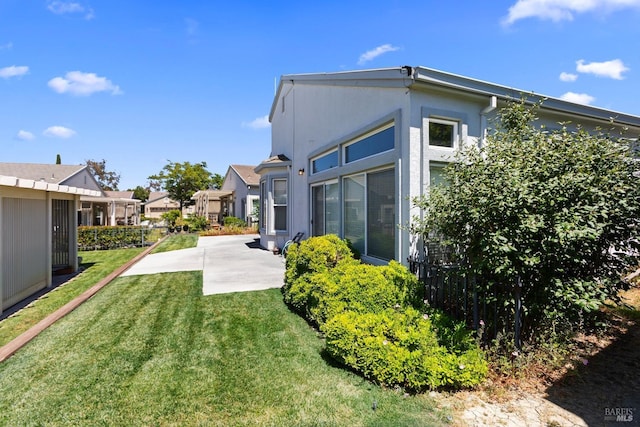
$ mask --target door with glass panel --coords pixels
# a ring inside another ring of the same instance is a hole
[[[340,230],[339,205],[339,188],[337,180],[336,182],[324,183],[312,187],[311,191],[312,193],[312,236],[318,236],[328,234],[335,234],[339,235]]]

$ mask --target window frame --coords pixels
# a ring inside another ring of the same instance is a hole
[[[362,160],[368,159],[393,151],[396,147],[396,136],[395,121],[391,121],[381,126],[375,128],[353,139],[341,144],[342,160],[343,165],[349,165]],[[351,160],[348,159],[348,151],[349,147],[362,142],[367,139],[386,131],[391,129],[393,137],[393,144],[390,148]]]
[[[277,234],[280,233],[286,233],[289,228],[288,210],[289,200],[289,181],[287,177],[272,177],[271,180],[271,199],[272,201],[271,206],[272,218],[271,223],[273,232]],[[276,203],[276,181],[284,181],[285,196],[285,203]],[[277,221],[276,220],[276,208],[281,208],[284,207],[284,214],[285,228],[276,228]]]
[[[456,120],[436,117],[429,117],[427,124],[427,144],[429,148],[442,149],[449,149],[447,150],[456,149],[459,147],[460,135],[460,122]],[[448,125],[452,126],[452,139],[450,147],[446,145],[432,144],[431,141],[431,131],[430,127],[431,123],[443,125]]]

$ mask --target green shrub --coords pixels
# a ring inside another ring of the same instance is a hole
[[[137,247],[149,245],[158,240],[159,236],[155,230],[139,226],[78,226],[78,248],[81,250],[99,250],[129,247]]]
[[[206,217],[197,215],[190,215],[186,220],[187,225],[188,225],[190,230],[195,232],[196,231],[200,231],[205,229],[210,224]]]
[[[362,373],[365,377],[386,385],[398,385],[410,390],[417,391],[429,388],[451,388],[472,387],[483,381],[488,371],[487,364],[481,352],[476,346],[458,354],[440,345],[429,317],[412,308],[401,310],[388,309],[377,313],[360,313],[349,311],[334,315],[321,329],[325,333],[327,352],[338,361]]]
[[[232,216],[228,216],[223,218],[223,225],[226,227],[236,227],[245,228],[247,223],[243,220],[239,218]]]
[[[335,235],[331,234],[322,236],[312,237],[302,241],[298,244],[292,244],[288,250],[286,261],[285,289],[293,283],[297,278],[306,273],[315,272],[324,272],[336,266],[341,260],[353,260],[352,252],[346,242]]]

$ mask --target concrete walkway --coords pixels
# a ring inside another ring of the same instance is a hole
[[[203,270],[203,294],[207,295],[278,288],[283,285],[285,267],[283,258],[261,248],[258,243],[259,235],[235,235],[231,236],[217,236],[199,237],[197,247],[179,250],[147,255],[120,276],[126,276],[169,272]]]

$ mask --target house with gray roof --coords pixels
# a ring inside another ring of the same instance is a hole
[[[77,218],[78,206],[82,197],[100,197],[102,192],[89,173],[81,166],[19,164],[15,163],[0,163],[0,312],[42,289],[52,285],[53,281],[52,277],[57,271],[73,272],[78,269]]]
[[[225,175],[221,190],[231,194],[223,196],[222,200],[224,215],[234,216],[246,221],[249,225],[258,221],[257,214],[259,203],[259,188],[260,176],[255,171],[255,166],[233,164],[235,165],[230,165]]]
[[[405,263],[418,244],[405,226],[422,213],[412,205],[411,199],[428,193],[430,185],[442,179],[443,167],[451,161],[457,149],[465,145],[483,145],[492,119],[506,103],[526,95],[528,102],[544,101],[539,111],[539,123],[556,128],[562,121],[591,130],[602,128],[625,131],[628,138],[637,138],[640,133],[640,117],[628,114],[576,103],[424,67],[403,66],[392,68],[323,73],[282,75],[270,111],[271,133],[271,153],[254,171],[260,175],[260,244],[266,248],[280,247],[300,231],[310,236],[334,233],[349,240],[367,262],[385,263],[393,259]]]

